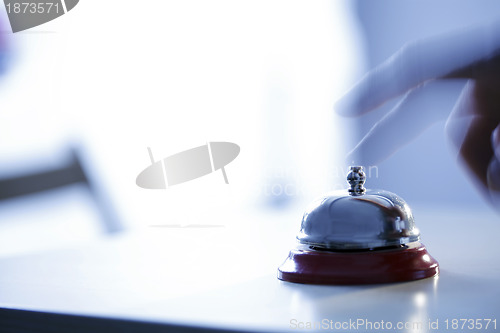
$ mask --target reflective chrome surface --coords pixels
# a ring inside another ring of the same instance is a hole
[[[362,167],[358,166],[354,166],[356,167],[351,167],[351,171],[348,173],[347,177],[347,181],[350,185],[351,187],[348,191],[350,195],[355,196],[362,195],[366,193],[366,189],[363,186],[365,182],[366,178],[365,174]]]
[[[395,194],[384,190],[366,190],[363,186],[365,177],[361,167],[351,167],[351,171],[347,176],[351,189],[332,192],[314,202],[305,212],[302,220],[301,229],[297,239],[302,243],[320,248],[344,250],[355,249],[372,249],[390,246],[397,246],[420,240],[419,232],[415,225],[411,210],[404,200]]]

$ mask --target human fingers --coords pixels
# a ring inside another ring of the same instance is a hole
[[[496,183],[498,174],[497,175],[495,152],[492,145],[492,136],[499,124],[500,120],[489,108],[493,109],[496,106],[489,104],[485,104],[478,96],[486,97],[481,83],[470,81],[463,90],[458,101],[448,120],[446,127],[448,136],[457,150],[459,159],[463,161],[467,168],[475,184],[486,198],[491,201],[490,188]]]
[[[454,71],[448,74],[443,78],[447,79],[462,78],[468,78],[477,79],[483,81],[488,81],[493,82],[497,81],[500,76],[500,52],[496,52],[498,53],[492,57],[486,58],[479,61],[463,68]]]
[[[452,109],[456,99],[465,84],[461,81],[447,82],[431,81],[412,90],[405,96],[403,100],[399,103],[379,121],[378,121],[348,156],[346,161],[350,163],[356,161],[361,165],[375,165],[384,160],[405,145],[409,143],[421,134],[430,126],[438,121],[446,119]]]
[[[499,211],[500,209],[500,123],[493,132],[491,136],[491,142],[494,152],[487,169],[487,184],[490,196],[492,201]]]
[[[500,49],[500,21],[476,28],[458,31],[412,42],[406,45],[386,61],[368,73],[343,97],[336,103],[335,110],[340,114],[346,116],[358,116],[375,108],[387,101],[404,93],[428,80],[435,78],[441,78],[479,62],[483,59],[492,58]]]

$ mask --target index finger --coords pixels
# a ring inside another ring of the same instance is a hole
[[[358,116],[374,109],[389,100],[400,95],[429,80],[444,77],[453,72],[467,67],[477,62],[494,56],[500,52],[500,22],[495,22],[490,24],[472,29],[466,29],[425,39],[418,40],[407,44],[383,63],[368,73],[343,97],[336,103],[335,108],[338,113],[345,116]]]

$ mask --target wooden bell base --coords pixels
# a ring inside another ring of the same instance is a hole
[[[341,251],[337,252],[324,250],[315,250],[306,245],[300,245],[291,251],[287,259],[278,269],[278,278],[284,281],[309,284],[338,285],[352,285],[389,283],[416,280],[436,276],[439,272],[439,264],[427,251],[424,245],[419,242],[414,242],[400,248],[362,251]]]

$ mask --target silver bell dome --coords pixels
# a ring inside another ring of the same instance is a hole
[[[318,249],[345,250],[366,250],[399,246],[420,240],[420,234],[415,225],[411,210],[404,200],[394,193],[382,190],[366,190],[363,186],[366,178],[362,167],[351,167],[347,179],[351,187],[345,190],[331,192],[315,201],[309,206],[303,216],[300,233],[297,237],[300,243],[308,245]]]

